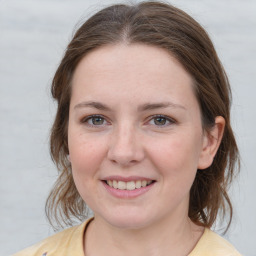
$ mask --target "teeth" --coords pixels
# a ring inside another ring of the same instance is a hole
[[[133,181],[129,181],[131,182],[127,182],[126,185],[126,189],[129,190],[134,190],[135,188],[135,182]]]
[[[116,188],[121,189],[123,190],[126,189],[126,183],[122,181],[118,181],[118,187]]]
[[[118,187],[118,183],[115,179],[113,182],[113,186],[116,190]],[[107,184],[111,186],[109,183]]]
[[[141,180],[125,182],[124,181],[108,180],[107,179],[107,184],[111,187],[116,188],[114,189],[127,190],[133,190],[138,189],[142,187],[146,187],[146,186],[151,184],[154,181],[150,180],[152,181]]]
[[[141,188],[141,181],[137,180],[139,181],[136,181],[135,187],[137,188]]]
[[[142,188],[143,187],[146,187],[147,183],[147,181],[143,180],[141,183]]]

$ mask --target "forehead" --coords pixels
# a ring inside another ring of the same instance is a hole
[[[92,51],[83,58],[78,65],[73,76],[72,87],[72,98],[78,98],[82,96],[89,97],[96,94],[101,98],[108,96],[112,96],[116,94],[120,100],[129,94],[132,99],[143,99],[148,102],[153,97],[157,99],[166,101],[171,97],[178,99],[184,97],[189,97],[194,96],[192,78],[179,62],[165,50],[152,46],[140,44],[134,44],[128,45],[122,44],[104,46]]]

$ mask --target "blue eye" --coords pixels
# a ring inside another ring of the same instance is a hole
[[[152,120],[154,120],[154,124],[157,125],[162,125],[160,126],[167,124],[165,123],[169,120],[165,120],[167,119],[163,117],[157,117]]]
[[[104,117],[103,117],[99,115],[95,115],[87,117],[81,121],[84,123],[86,123],[91,126],[102,126],[106,124],[107,122]]]
[[[168,117],[160,115],[155,115],[157,116],[153,116],[153,118],[148,122],[152,125],[159,126],[167,126],[176,122],[172,119]]]

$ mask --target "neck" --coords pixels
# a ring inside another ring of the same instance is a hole
[[[122,255],[126,256],[131,255],[141,256],[143,255],[153,256],[157,255],[180,256],[187,255],[191,252],[203,233],[203,228],[197,226],[186,216],[180,216],[179,221],[176,217],[174,221],[170,218],[146,227],[138,229],[121,229],[117,227],[114,227],[102,219],[95,216],[95,220],[91,222],[86,232],[85,247],[85,252],[86,256],[101,255],[109,255],[116,256]]]

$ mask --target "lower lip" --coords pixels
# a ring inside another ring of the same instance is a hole
[[[152,184],[145,186],[147,187],[142,187],[137,189],[131,190],[124,190],[116,189],[112,187],[111,187],[104,182],[106,181],[102,181],[102,183],[103,185],[110,194],[118,198],[128,199],[129,198],[134,198],[146,193],[147,192],[154,186],[155,182],[151,183]]]

